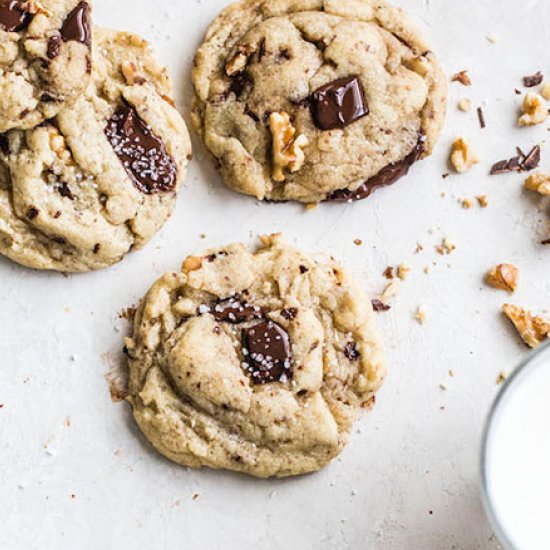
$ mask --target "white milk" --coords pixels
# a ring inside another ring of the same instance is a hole
[[[487,491],[487,499],[496,523],[500,527],[512,548],[519,550],[550,550],[550,346],[534,357],[517,375],[505,389],[497,405],[489,428],[486,451],[485,472]]]

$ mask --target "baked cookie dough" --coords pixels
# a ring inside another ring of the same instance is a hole
[[[9,166],[0,185],[0,252],[15,261],[33,268],[77,272],[102,268],[118,262],[132,249],[139,249],[160,229],[172,212],[191,152],[189,136],[184,122],[170,98],[172,90],[168,72],[156,62],[145,40],[133,34],[95,29],[93,81],[84,96],[71,106],[61,111],[56,118],[33,130],[12,132],[0,138],[4,166]]]
[[[432,153],[445,118],[447,86],[445,76],[430,48],[405,14],[384,0],[244,0],[225,9],[211,26],[196,56],[193,77],[196,92],[193,120],[208,149],[219,163],[226,184],[234,190],[263,199],[278,201],[291,200],[312,203],[326,200],[349,201],[366,198],[377,188],[391,183],[407,173],[414,162]]]
[[[0,0],[0,133],[13,129],[29,129],[54,116],[66,105],[74,100],[84,92],[90,80],[91,68],[91,2],[76,0]]]
[[[233,470],[260,477],[300,475],[321,469],[344,449],[359,409],[371,406],[385,375],[385,359],[370,300],[334,261],[319,262],[290,247],[280,236],[262,237],[263,247],[253,254],[243,245],[232,245],[185,259],[181,272],[166,273],[151,289],[136,312],[132,337],[126,340],[130,372],[129,400],[140,429],[161,454],[184,466]]]

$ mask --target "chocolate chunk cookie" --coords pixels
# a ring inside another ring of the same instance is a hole
[[[170,98],[172,90],[168,73],[153,57],[146,41],[133,34],[95,29],[93,79],[85,95],[63,110],[53,119],[34,129],[25,131],[14,130],[0,137],[0,252],[17,262],[33,268],[76,272],[104,268],[120,260],[132,249],[139,249],[158,231],[172,212],[191,152],[191,145],[185,124]]]
[[[390,184],[406,174],[413,163],[432,152],[444,121],[446,106],[446,79],[430,48],[404,13],[384,0],[244,0],[224,10],[211,26],[196,56],[193,78],[196,92],[193,120],[207,147],[219,163],[226,184],[234,190],[263,199],[278,201],[290,200],[312,203],[326,200],[349,201],[366,198],[377,188]]]
[[[0,133],[13,129],[29,129],[54,116],[64,107],[84,92],[90,80],[91,70],[91,45],[92,37],[90,0],[0,0]]]
[[[181,465],[233,470],[260,477],[299,475],[321,469],[343,450],[359,410],[372,404],[385,375],[385,362],[370,300],[334,261],[318,262],[287,245],[280,236],[262,237],[263,247],[253,254],[243,245],[232,245],[185,259],[181,272],[168,273],[154,284],[136,312],[132,337],[126,340],[130,371],[129,400],[133,407],[134,416],[144,434],[161,453]]]

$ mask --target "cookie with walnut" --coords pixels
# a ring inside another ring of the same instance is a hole
[[[193,120],[208,149],[219,163],[226,184],[234,190],[263,199],[276,201],[293,200],[308,203],[323,201],[351,201],[367,198],[375,189],[392,183],[406,174],[413,163],[432,153],[445,118],[447,88],[445,75],[430,48],[405,14],[384,0],[243,0],[224,10],[211,26],[196,56],[193,77],[196,92]]]
[[[260,477],[300,475],[321,469],[344,449],[359,410],[371,406],[385,376],[385,360],[372,306],[366,295],[333,260],[318,261],[289,246],[280,236],[262,237],[262,248],[251,253],[245,245],[232,245],[187,258],[180,272],[168,273],[153,285],[136,312],[132,337],[126,340],[130,374],[129,397],[137,424],[156,449],[170,459],[185,466],[233,470]]]
[[[64,109],[52,120],[32,130],[11,132],[0,138],[3,162],[8,169],[0,186],[0,252],[17,262],[33,268],[75,272],[104,268],[121,260],[130,250],[141,248],[160,229],[172,212],[178,190],[184,178],[191,151],[190,139],[184,122],[170,98],[172,89],[167,71],[154,59],[146,41],[133,34],[95,29],[93,80],[86,93],[71,106]]]
[[[0,0],[0,132],[5,132],[14,128],[23,129],[33,128],[45,120],[53,117],[64,107],[80,96],[85,90],[90,80],[91,70],[91,45],[92,37],[90,0]]]

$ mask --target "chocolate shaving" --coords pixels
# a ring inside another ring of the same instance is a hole
[[[534,87],[537,86],[542,83],[544,77],[541,71],[538,71],[538,72],[532,75],[526,76],[523,77],[523,85],[528,88]]]
[[[391,310],[391,306],[385,303],[378,299],[374,299],[373,301],[372,299],[372,305],[375,312],[383,312]]]
[[[483,110],[482,111],[482,107],[478,107],[477,109],[477,113],[479,122],[481,129],[485,129],[486,127],[486,123]]]
[[[458,82],[465,86],[471,86],[472,83],[467,70],[463,70],[455,74],[451,77],[451,81],[454,82]]]
[[[492,175],[496,175],[513,172],[531,171],[539,166],[541,158],[541,150],[539,145],[537,145],[526,155],[517,147],[518,155],[508,160],[503,160],[496,163],[492,166],[490,173]]]

